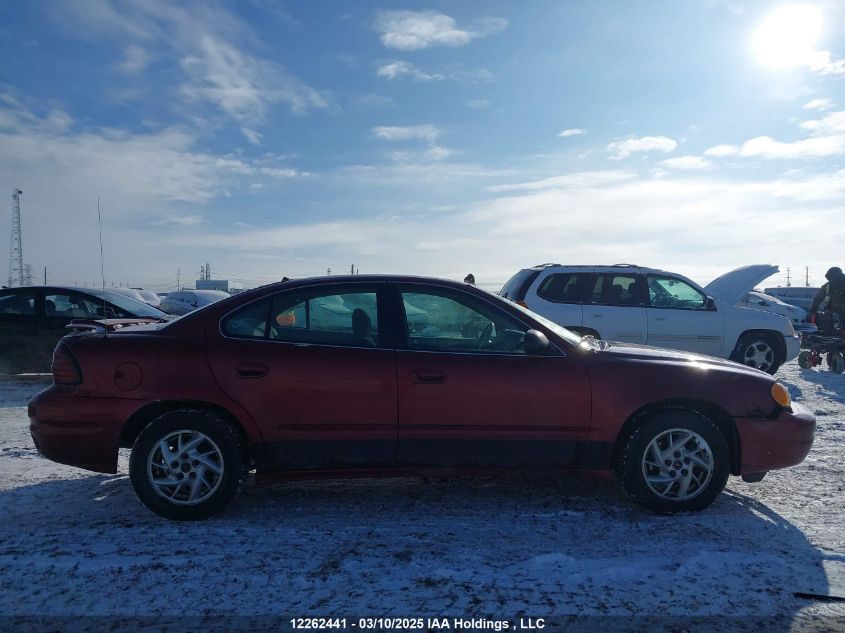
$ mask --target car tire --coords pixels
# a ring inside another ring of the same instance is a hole
[[[735,351],[731,359],[742,364],[761,370],[771,375],[775,374],[782,362],[774,341],[770,335],[761,334],[757,335],[744,335],[740,338]]]
[[[805,369],[809,369],[813,367],[812,354],[808,351],[805,350],[800,352],[797,359],[798,364],[800,368]]]
[[[617,473],[625,491],[635,502],[649,510],[661,514],[696,511],[706,509],[724,489],[729,473],[730,452],[726,439],[710,419],[698,412],[680,408],[659,410],[645,418],[625,441],[617,466]],[[675,450],[666,452],[674,444]]]
[[[240,436],[228,421],[213,412],[195,409],[180,409],[165,413],[150,422],[139,434],[132,448],[129,469],[132,486],[140,501],[152,512],[171,520],[201,520],[221,512],[240,490],[247,475],[247,465]]]
[[[834,373],[843,373],[845,370],[845,355],[837,352],[830,352],[827,356],[827,363],[830,371]]]

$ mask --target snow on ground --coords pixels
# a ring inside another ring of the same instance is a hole
[[[617,615],[772,616],[766,630],[834,630],[844,625],[845,603],[802,600],[793,591],[845,594],[845,377],[822,370],[800,370],[793,361],[779,373],[795,399],[812,408],[818,419],[817,439],[808,459],[799,466],[770,474],[760,484],[747,484],[735,477],[710,510],[694,515],[671,517],[650,516],[631,505],[614,482],[520,478],[349,480],[286,483],[262,488],[250,485],[223,516],[201,523],[171,523],[148,512],[136,501],[126,475],[127,455],[121,457],[121,475],[99,475],[51,463],[38,456],[29,437],[25,403],[43,384],[4,382],[0,390],[0,614],[22,616],[175,614],[469,616]],[[723,630],[737,629],[734,619]]]

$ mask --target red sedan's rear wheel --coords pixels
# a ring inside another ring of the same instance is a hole
[[[725,487],[729,471],[730,451],[723,435],[710,419],[695,411],[677,408],[661,410],[647,417],[626,441],[618,468],[619,477],[627,493],[639,504],[657,513],[670,513],[701,510],[709,506]]]
[[[239,436],[229,423],[212,412],[200,410],[175,410],[159,416],[143,429],[136,440],[130,458],[130,479],[140,501],[149,509],[163,517],[176,520],[194,520],[206,518],[223,510],[236,494],[245,479],[246,471]]]

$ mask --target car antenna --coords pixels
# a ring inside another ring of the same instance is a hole
[[[107,338],[108,323],[107,310],[104,269],[103,243],[102,238],[102,223],[100,207],[100,197],[98,194],[97,199],[98,223],[101,266],[101,272],[103,296],[104,338]]]

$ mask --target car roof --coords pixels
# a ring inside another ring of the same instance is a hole
[[[617,272],[621,270],[628,270],[634,272],[668,274],[677,276],[677,273],[654,268],[645,267],[626,263],[622,263],[610,265],[606,264],[586,265],[566,265],[555,263],[545,263],[530,267],[523,270],[528,270],[543,271],[551,268],[584,272]]]

